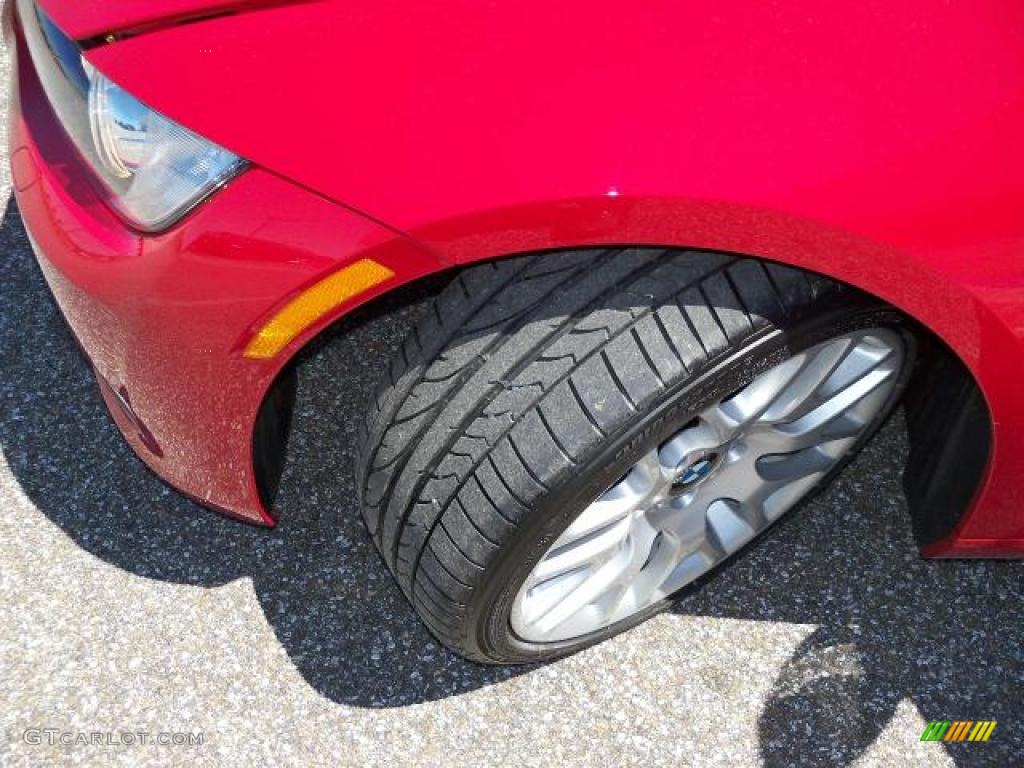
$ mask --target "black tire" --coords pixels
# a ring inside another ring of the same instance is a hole
[[[473,660],[502,663],[536,661],[571,652],[639,623],[664,605],[657,605],[603,630],[570,642],[534,645],[517,639],[509,625],[510,604],[533,565],[576,514],[628,468],[645,446],[681,428],[702,406],[733,391],[785,357],[842,332],[868,326],[900,326],[900,315],[857,291],[815,275],[769,263],[708,252],[631,248],[550,253],[515,258],[466,269],[440,294],[397,354],[370,410],[360,447],[358,487],[367,526],[390,569],[428,627],[444,645]],[[860,440],[867,439],[891,408],[891,402]]]

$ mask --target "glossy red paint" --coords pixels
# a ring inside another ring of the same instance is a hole
[[[97,38],[113,33],[119,34],[145,32],[164,26],[206,18],[216,15],[226,15],[274,5],[289,3],[313,2],[317,0],[116,0],[76,0],[72,2],[49,3],[44,0],[41,4],[65,33],[78,40]]]
[[[142,34],[88,51],[91,62],[144,101],[257,165],[176,230],[145,242],[141,274],[161,273],[179,309],[213,298],[223,320],[249,328],[319,270],[278,263],[294,237],[312,254],[340,254],[337,264],[378,248],[404,281],[449,262],[470,262],[528,250],[608,243],[662,244],[730,250],[810,268],[855,284],[892,302],[938,333],[965,361],[985,392],[996,430],[985,486],[953,536],[928,550],[930,555],[1024,555],[1024,400],[1017,393],[1024,370],[1024,106],[1024,5],[1012,0],[949,4],[911,0],[900,2],[761,4],[735,2],[609,3],[415,3],[385,0],[367,6],[340,0],[269,6]],[[287,233],[261,234],[268,259],[288,276],[275,286],[253,274],[251,290],[223,294],[222,285],[237,276],[222,257],[278,207],[278,185],[293,202],[296,221]],[[104,31],[189,15],[225,5],[201,0],[122,0],[103,4]],[[50,179],[51,191],[23,210],[46,228],[71,215],[88,217],[87,236],[105,216],[99,204],[74,200],[55,218],[61,183]],[[175,313],[150,292],[154,281],[135,277],[104,295],[168,321]],[[78,38],[98,33],[79,0],[43,0],[48,12]],[[212,373],[267,381],[229,345],[217,347]],[[239,471],[240,452],[226,459],[207,445],[182,473]],[[169,392],[142,402],[175,437],[182,428]],[[131,366],[135,386],[196,362],[170,359]],[[188,287],[167,278],[169,264],[188,259]],[[49,249],[88,250],[53,232]],[[247,419],[260,395],[239,385]],[[334,225],[309,234],[306,221],[329,221]],[[362,233],[339,249],[339,232]],[[33,171],[46,181],[52,164],[42,162]],[[252,430],[237,414],[231,429]],[[149,341],[163,340],[153,319]],[[220,249],[208,242],[211,230],[223,240]],[[107,239],[134,238],[111,230]]]
[[[30,67],[19,66],[17,77],[20,100],[11,128],[12,170],[21,214],[37,245],[43,271],[73,331],[96,370],[111,414],[139,456],[163,478],[199,501],[252,522],[271,524],[274,518],[260,503],[253,471],[252,444],[255,416],[268,388],[291,355],[327,324],[328,320],[308,330],[275,360],[255,361],[242,358],[239,352],[255,328],[291,296],[329,273],[359,258],[370,257],[401,272],[403,281],[439,269],[439,261],[409,239],[265,171],[251,168],[168,234],[144,238],[128,230],[98,196],[70,142],[59,129]],[[132,423],[111,392],[119,390],[140,423]],[[345,311],[391,287],[385,283],[346,307]],[[142,432],[153,435],[149,446]]]

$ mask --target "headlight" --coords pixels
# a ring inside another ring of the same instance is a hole
[[[143,228],[152,230],[168,225],[235,173],[241,161],[236,155],[206,140],[149,108],[86,63],[85,69],[89,78],[88,110],[93,149],[102,178],[115,193],[117,204],[130,219]]]
[[[148,232],[165,229],[238,172],[244,162],[233,153],[201,137],[150,108],[100,73],[82,57],[80,49],[29,0],[19,0],[19,9],[34,62],[50,102],[69,135],[110,194],[110,201],[133,225]]]

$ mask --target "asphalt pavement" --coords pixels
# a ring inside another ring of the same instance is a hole
[[[176,495],[144,468],[119,437],[34,261],[10,188],[4,127],[0,199],[0,751],[0,765],[258,766],[563,766],[1024,765],[1024,650],[1024,565],[1004,562],[924,562],[917,557],[899,476],[908,445],[899,413],[827,492],[787,518],[745,554],[680,599],[673,610],[612,641],[555,663],[529,668],[487,668],[462,661],[435,644],[391,580],[360,522],[350,466],[361,407],[418,309],[416,302],[356,316],[304,360],[299,370],[299,406],[280,497],[281,525],[271,532],[231,522]],[[988,743],[949,745],[919,741],[928,721],[997,719]],[[187,743],[152,744],[160,736]]]

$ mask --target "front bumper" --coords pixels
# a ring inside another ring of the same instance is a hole
[[[9,137],[13,184],[20,212],[37,252],[39,263],[64,315],[94,369],[114,421],[141,459],[169,483],[202,503],[251,522],[271,525],[275,521],[254,463],[254,434],[262,405],[294,352],[340,315],[385,290],[438,268],[438,260],[407,238],[363,216],[256,167],[250,168],[170,230],[152,237],[135,233],[110,210],[56,119],[39,84],[20,32],[15,28]],[[241,353],[250,336],[287,300],[318,280],[360,258],[371,258],[395,271],[395,278],[348,302],[310,327],[273,359],[247,360]]]

